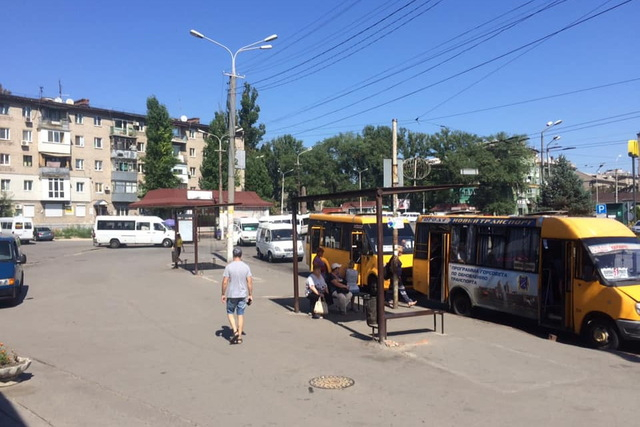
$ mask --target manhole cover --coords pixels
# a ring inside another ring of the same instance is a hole
[[[343,389],[354,385],[355,381],[350,378],[342,376],[321,376],[311,379],[309,382],[310,385],[317,388],[328,389]]]

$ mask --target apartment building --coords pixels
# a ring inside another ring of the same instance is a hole
[[[30,98],[0,93],[0,190],[11,198],[16,215],[32,217],[35,223],[55,226],[92,225],[95,215],[113,215],[136,214],[136,210],[130,210],[128,205],[138,200],[138,187],[143,180],[146,143],[146,117],[143,115],[92,107],[87,99],[71,100],[44,98]],[[198,189],[200,169],[205,142],[204,137],[198,130],[207,130],[208,126],[200,124],[198,119],[187,119],[183,116],[181,120],[175,120],[172,139],[174,154],[179,161],[173,171],[181,178],[183,188]]]

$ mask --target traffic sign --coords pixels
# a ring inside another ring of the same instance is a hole
[[[607,205],[605,204],[597,204],[596,207],[596,214],[601,215],[606,215],[607,213]]]

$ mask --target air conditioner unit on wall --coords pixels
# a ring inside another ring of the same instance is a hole
[[[25,122],[27,123],[31,123],[32,121],[31,117],[29,116],[27,117],[25,117]]]
[[[17,204],[13,207],[16,207],[14,208],[18,210],[22,209],[22,205],[21,204]]]
[[[27,146],[29,145],[29,141],[23,140],[21,142],[22,147],[23,146]]]
[[[110,191],[110,187],[109,186],[105,186],[104,189],[105,192],[109,192]]]

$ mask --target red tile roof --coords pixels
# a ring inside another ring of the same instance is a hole
[[[169,207],[208,207],[220,204],[219,202],[218,191],[212,191],[213,200],[199,199],[187,199],[188,189],[156,189],[148,192],[143,199],[130,205],[131,208],[146,208]],[[271,207],[273,203],[263,200],[254,191],[240,191],[235,193],[235,199],[234,203],[246,207]],[[223,191],[223,197],[226,202],[227,194]]]

